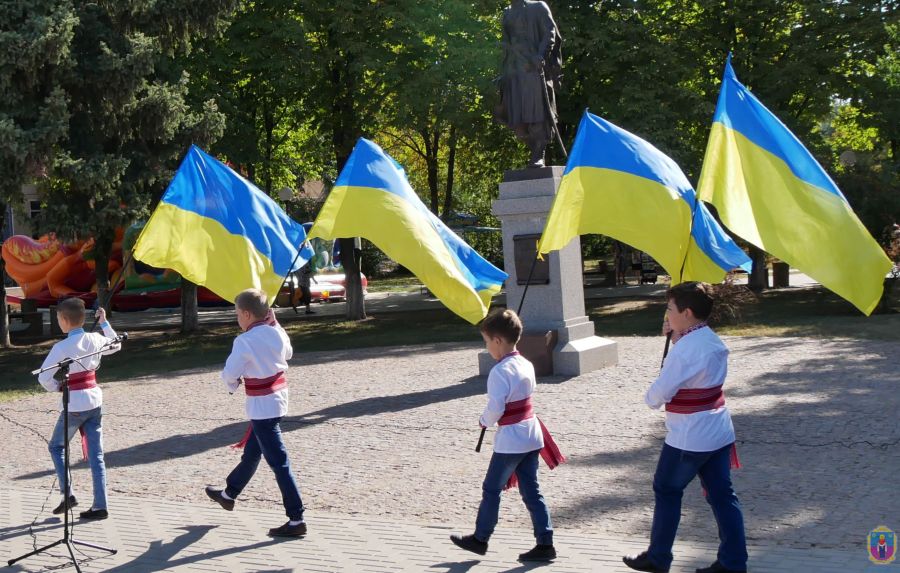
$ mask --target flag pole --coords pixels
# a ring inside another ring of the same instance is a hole
[[[695,191],[695,202],[693,206],[689,228],[688,239],[684,256],[679,273],[679,285],[683,279],[683,275],[690,247],[690,243],[692,239],[692,232],[694,221],[700,200]],[[666,335],[666,339],[660,367],[662,369],[664,362],[669,350],[673,333],[671,331]]]

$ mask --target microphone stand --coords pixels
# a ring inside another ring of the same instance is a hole
[[[72,363],[79,360],[100,354],[116,344],[127,339],[127,332],[112,339],[99,350],[95,352],[74,358],[66,358],[51,366],[32,371],[33,376],[43,372],[58,368],[57,372],[53,377],[62,382],[62,392],[64,431],[64,473],[62,486],[66,508],[64,512],[64,526],[62,538],[48,545],[8,561],[8,566],[32,556],[46,551],[58,545],[64,544],[67,548],[77,572],[82,573],[74,553],[74,545],[78,545],[106,551],[112,554],[116,554],[117,550],[73,539],[70,533],[70,524],[69,515],[71,510],[68,506],[69,495],[70,451],[68,431],[69,409],[69,369]]]

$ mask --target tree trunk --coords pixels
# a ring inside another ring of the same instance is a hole
[[[12,348],[9,331],[9,322],[8,309],[6,301],[5,274],[5,260],[0,256],[0,295],[2,295],[2,317],[0,317],[0,344],[4,348]],[[5,226],[8,204],[4,201],[0,206],[2,206],[2,214],[0,214],[0,237],[2,237]]]
[[[181,333],[190,333],[199,330],[199,322],[197,296],[197,285],[182,277],[181,282]]]
[[[447,173],[442,219],[446,221],[452,214],[452,204],[455,168],[455,158],[457,146],[456,126],[451,126],[448,145],[449,149],[447,163]]]
[[[97,304],[98,308],[102,306],[110,314],[111,298],[110,285],[108,269],[109,259],[113,241],[113,237],[102,234],[95,238],[94,250],[95,272],[97,287]]]
[[[769,287],[769,283],[768,270],[766,264],[766,252],[752,245],[750,247],[750,257],[752,260],[752,267],[750,275],[748,279],[748,288],[752,291],[759,292]]]
[[[439,151],[437,126],[434,133],[430,135],[425,129],[419,134],[423,137],[426,155],[426,168],[429,191],[430,203],[430,210],[436,215],[438,215],[439,198],[438,182],[438,152]]]
[[[360,249],[355,248],[356,240],[352,238],[340,238],[341,260],[345,275],[346,304],[347,308],[346,315],[348,320],[365,320],[366,316],[363,291],[360,275]]]

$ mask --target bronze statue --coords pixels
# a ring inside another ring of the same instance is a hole
[[[494,113],[496,119],[514,131],[517,138],[528,146],[531,154],[528,167],[544,167],[544,150],[556,130],[556,100],[561,74],[561,36],[547,4],[543,1],[513,0],[504,11],[502,19],[502,44],[504,55],[500,80],[501,100]]]

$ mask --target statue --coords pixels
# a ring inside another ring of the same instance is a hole
[[[547,4],[543,1],[521,0],[512,0],[510,6],[505,9],[502,18],[502,45],[504,54],[500,81],[501,101],[494,111],[495,119],[512,129],[518,139],[527,145],[530,151],[529,167],[544,167],[544,151],[554,132],[559,137],[556,125],[556,100],[561,74],[561,36]]]

